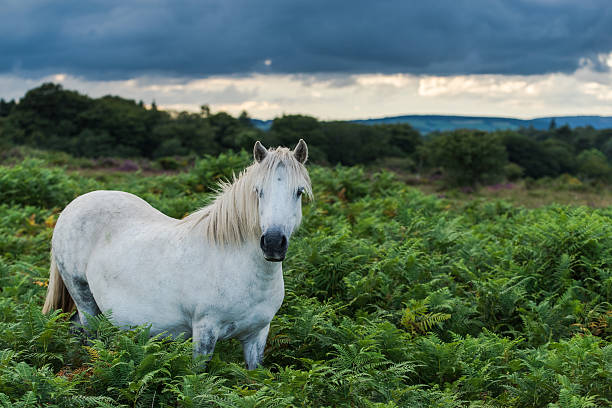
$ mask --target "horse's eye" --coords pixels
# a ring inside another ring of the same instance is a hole
[[[297,190],[297,197],[299,198],[303,193],[304,189],[303,187],[299,187]]]
[[[263,195],[263,190],[261,190],[258,188],[256,188],[255,191],[259,198],[261,198]]]

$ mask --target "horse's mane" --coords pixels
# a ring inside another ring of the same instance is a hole
[[[254,163],[233,177],[233,183],[223,181],[219,183],[218,194],[211,204],[187,216],[183,222],[203,227],[205,235],[209,241],[219,245],[225,245],[238,244],[248,240],[258,240],[261,234],[257,195],[255,190],[257,186],[263,186],[273,174],[275,169],[282,164],[287,170],[287,182],[292,190],[303,186],[305,196],[312,198],[312,190],[309,176],[305,166],[296,159],[292,151],[283,147],[269,150],[263,161]]]

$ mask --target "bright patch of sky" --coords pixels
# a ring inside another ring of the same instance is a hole
[[[258,74],[239,76],[218,76],[196,79],[143,76],[127,80],[89,80],[62,73],[36,78],[26,78],[8,74],[0,75],[0,88],[4,99],[19,98],[28,90],[44,82],[61,83],[67,89],[73,89],[94,97],[110,94],[143,101],[148,104],[154,101],[161,109],[198,112],[202,104],[208,104],[213,111],[226,111],[236,116],[245,110],[254,118],[270,119],[283,114],[299,113],[312,115],[322,119],[355,119],[410,114],[433,114],[499,116],[525,118],[566,115],[612,115],[612,70],[596,68],[595,64],[585,60],[575,72],[532,75],[462,75],[446,76],[395,74]],[[599,67],[603,64],[612,69],[612,54],[599,55]]]

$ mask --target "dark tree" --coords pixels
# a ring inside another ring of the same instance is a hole
[[[15,106],[16,104],[14,100],[8,101],[8,102],[3,99],[0,99],[0,117],[7,117]]]
[[[483,183],[496,182],[504,176],[504,167],[507,162],[506,151],[500,137],[496,134],[481,131],[459,130],[458,131],[446,132],[441,133],[428,142],[425,147],[429,156],[430,164],[443,169],[445,178],[449,184],[459,186],[472,186]]]

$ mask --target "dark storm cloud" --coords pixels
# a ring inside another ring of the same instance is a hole
[[[597,62],[597,54],[612,52],[612,6],[608,0],[554,1],[480,0],[413,2],[404,0],[296,1],[285,0],[153,1],[94,1],[68,0],[62,1],[0,0],[0,71],[31,75],[62,72],[98,79],[119,79],[148,74],[188,77],[222,74],[267,73],[332,73],[394,72],[438,74],[528,74],[575,71],[582,57]]]

